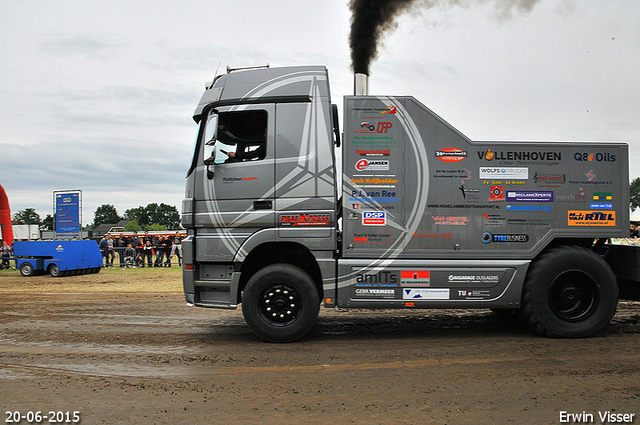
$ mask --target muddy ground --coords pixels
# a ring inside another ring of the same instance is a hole
[[[82,424],[329,424],[564,424],[571,413],[593,415],[592,423],[602,423],[598,413],[635,414],[628,423],[640,423],[640,302],[622,302],[610,326],[594,338],[573,340],[547,339],[531,335],[516,321],[484,310],[370,311],[321,310],[319,321],[307,337],[293,344],[262,343],[243,322],[241,311],[209,310],[185,306],[178,269],[113,270],[85,276],[21,278],[16,272],[0,271],[0,402],[3,424],[15,416],[7,411],[42,412],[45,417],[41,423],[51,423],[51,412],[79,412]]]

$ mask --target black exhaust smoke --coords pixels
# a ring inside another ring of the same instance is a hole
[[[413,8],[425,10],[435,6],[447,7],[452,6],[469,7],[474,4],[485,4],[490,0],[350,0],[349,6],[352,13],[351,28],[349,39],[351,51],[352,66],[354,73],[360,73],[369,75],[370,64],[377,56],[378,43],[386,31],[391,30],[396,26],[395,19],[401,12],[409,11]],[[503,21],[510,19],[513,9],[525,13],[531,11],[540,0],[494,0],[496,10],[498,14],[498,20]]]
[[[351,0],[349,5],[352,13],[351,31],[349,39],[351,51],[352,66],[354,73],[369,74],[369,69],[370,63],[377,57],[377,48],[378,42],[384,32],[394,26],[394,18],[401,11],[409,7],[413,2],[413,0]]]

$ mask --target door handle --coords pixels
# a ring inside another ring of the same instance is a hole
[[[264,201],[254,201],[253,205],[255,210],[264,209],[272,209],[272,201],[270,200],[266,201],[262,200]]]

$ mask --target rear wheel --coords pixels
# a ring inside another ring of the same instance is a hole
[[[58,266],[55,264],[51,264],[48,269],[49,273],[52,277],[57,277],[61,276],[61,273]]]
[[[260,270],[250,278],[245,288],[242,303],[242,310],[246,322],[257,335],[266,340],[274,342],[289,342],[299,339],[308,332],[316,321],[319,311],[320,300],[318,291],[311,277],[299,267],[288,264],[274,264]]]
[[[523,292],[523,315],[528,325],[538,334],[550,337],[588,337],[603,329],[610,321],[616,311],[618,300],[618,288],[614,273],[604,259],[588,249],[576,246],[559,246],[551,249],[541,255],[531,266],[526,276]]]
[[[25,262],[21,264],[20,269],[19,269],[22,276],[28,277],[34,275],[34,268],[32,264],[28,262]]]

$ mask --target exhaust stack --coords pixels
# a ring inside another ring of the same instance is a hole
[[[368,85],[369,75],[362,73],[354,73],[354,95],[359,96],[365,96],[369,94],[369,89]]]

